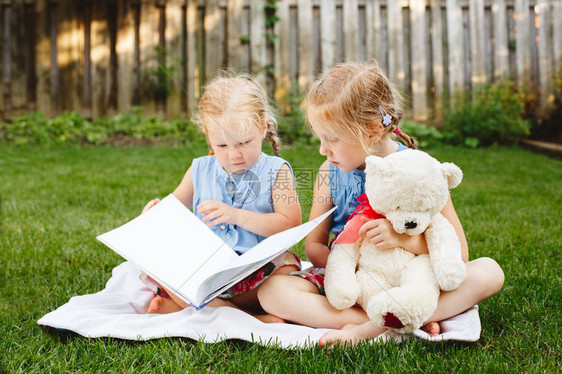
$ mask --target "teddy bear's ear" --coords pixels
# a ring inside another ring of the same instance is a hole
[[[377,156],[371,155],[372,156],[367,156],[365,160],[366,164],[366,168],[365,171],[367,175],[373,173],[377,172],[381,172],[383,168],[383,158]]]
[[[459,185],[462,179],[463,174],[460,168],[454,164],[446,162],[442,164],[442,171],[447,180],[449,189],[454,188]]]

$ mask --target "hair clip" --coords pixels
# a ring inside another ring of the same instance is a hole
[[[384,127],[388,127],[392,122],[392,118],[380,104],[379,106],[379,110],[383,119],[382,123]]]

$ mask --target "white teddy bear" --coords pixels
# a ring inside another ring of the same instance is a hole
[[[404,150],[385,157],[370,156],[366,158],[366,180],[365,187],[367,200],[365,207],[383,215],[391,222],[396,232],[412,235],[424,234],[430,255],[415,255],[399,247],[392,249],[377,249],[372,242],[361,237],[353,244],[339,238],[353,225],[358,232],[357,220],[360,214],[351,217],[333,246],[326,265],[325,289],[328,300],[336,309],[345,309],[357,304],[363,307],[372,322],[380,327],[388,327],[399,333],[409,333],[420,327],[433,313],[436,308],[440,289],[447,291],[456,289],[464,280],[466,268],[461,258],[461,245],[454,228],[440,212],[448,200],[450,188],[456,187],[462,179],[462,170],[452,163],[441,163],[424,152],[413,150]]]

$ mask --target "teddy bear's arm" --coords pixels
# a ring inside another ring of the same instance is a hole
[[[439,284],[441,289],[445,291],[450,291],[456,289],[464,280],[466,273],[466,267],[461,257],[461,245],[455,229],[447,219],[442,214],[438,213],[432,219],[430,224],[425,232],[425,236],[432,265]]]
[[[355,305],[360,293],[360,287],[355,274],[357,265],[359,258],[359,243],[350,243],[346,244],[335,244],[327,260],[325,280],[324,284],[327,298],[330,303],[337,309],[345,309]]]

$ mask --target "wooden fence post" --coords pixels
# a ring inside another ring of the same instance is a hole
[[[204,48],[205,52],[205,81],[214,76],[221,66],[222,59],[221,52],[219,28],[220,18],[220,9],[218,0],[206,0],[204,22],[205,44]]]
[[[553,99],[551,95],[554,77],[552,73],[552,40],[550,36],[550,5],[548,0],[538,0],[537,3],[539,18],[539,46],[538,50],[539,58],[539,92],[540,96],[539,115],[543,115],[549,104]]]
[[[230,67],[236,71],[241,71],[242,42],[241,44],[242,16],[244,1],[242,0],[228,0],[227,5],[228,23],[227,27],[228,33],[228,62]]]
[[[312,4],[310,0],[297,0],[298,8],[298,82],[301,92],[306,92],[312,80],[313,71],[312,48]]]
[[[516,24],[516,44],[517,78],[520,86],[521,86],[531,83],[531,64],[530,41],[530,28],[529,5],[529,0],[515,0]]]
[[[265,9],[263,0],[252,0],[250,5],[251,21],[250,43],[251,49],[251,71],[257,80],[265,90],[267,82],[266,77],[267,53],[265,34]]]
[[[555,73],[562,73],[562,1],[558,0],[554,0],[552,4],[553,20],[553,53],[554,65]]]
[[[320,9],[321,35],[321,52],[322,68],[323,72],[329,71],[335,64],[335,50],[336,46],[335,31],[335,16],[336,8],[334,0],[324,0]]]
[[[426,72],[427,68],[425,52],[424,48],[421,47],[425,45],[425,35],[426,35],[424,14],[425,14],[425,0],[409,0],[410,10],[411,34],[411,54],[412,88],[412,107],[414,120],[424,121],[428,119],[427,80]]]
[[[197,0],[187,0],[187,13],[186,17],[187,21],[187,61],[186,65],[187,87],[186,86],[187,94],[187,107],[188,115],[191,115],[196,106],[196,98],[198,94],[196,95],[195,83],[196,79],[196,72],[198,56],[196,54],[196,40],[198,5]],[[198,77],[201,77],[201,71],[199,67],[198,71]],[[202,84],[199,82],[198,87]]]
[[[439,118],[442,114],[443,105],[444,83],[443,47],[443,28],[441,2],[440,0],[430,0],[431,16],[431,30],[432,52],[432,70],[433,78],[434,100],[434,117]]]
[[[9,117],[12,109],[12,100],[11,102],[12,92],[11,84],[12,78],[12,31],[11,27],[12,15],[12,5],[10,0],[2,0],[1,7],[2,5],[2,93],[4,108],[7,117]]]
[[[274,95],[279,111],[283,114],[288,113],[290,109],[289,102],[289,96],[291,92],[291,82],[289,72],[290,25],[289,24],[290,20],[289,7],[287,1],[282,1],[277,4],[277,13],[279,20],[275,25],[275,34],[277,37],[275,45],[275,74],[276,86]]]
[[[484,0],[472,0],[468,2],[469,7],[470,29],[470,39],[472,67],[471,80],[473,97],[479,86],[486,82],[485,47],[484,33],[485,33],[484,27],[485,23],[484,10]]]
[[[107,114],[109,103],[110,69],[110,50],[109,46],[110,44],[107,18],[107,13],[104,6],[97,6],[94,4],[93,8],[91,30],[91,54],[92,70],[91,74],[92,78],[92,117],[96,117]]]
[[[118,87],[117,108],[120,112],[125,112],[129,111],[133,102],[133,94],[135,87],[135,76],[134,72],[135,62],[135,29],[134,8],[131,0],[118,1],[117,43],[116,50],[118,61],[118,79],[117,83]]]
[[[495,0],[492,5],[492,9],[494,29],[494,78],[496,81],[507,77],[509,73],[508,46],[507,31],[507,18],[506,16],[507,12],[505,0]]]
[[[387,9],[388,41],[389,45],[388,58],[388,68],[390,77],[400,88],[404,93],[406,86],[405,75],[404,52],[405,44],[404,46],[402,11],[402,6],[400,1],[387,1]]]
[[[463,24],[461,6],[460,0],[446,0],[447,24],[447,33],[448,59],[449,95],[452,96],[463,89],[464,82],[463,41]]]
[[[172,69],[167,81],[170,86],[170,92],[167,98],[166,113],[167,117],[170,118],[185,113],[185,106],[182,102],[182,92],[186,89],[185,84],[185,77],[183,69],[181,68],[184,63],[183,58],[183,52],[185,45],[184,35],[185,23],[185,17],[183,16],[185,0],[168,0],[165,6],[166,26],[165,34],[166,46],[166,53],[169,60],[167,63]]]
[[[344,55],[346,61],[355,61],[359,59],[358,50],[359,39],[358,30],[358,4],[357,0],[345,0],[343,3],[343,23]]]

